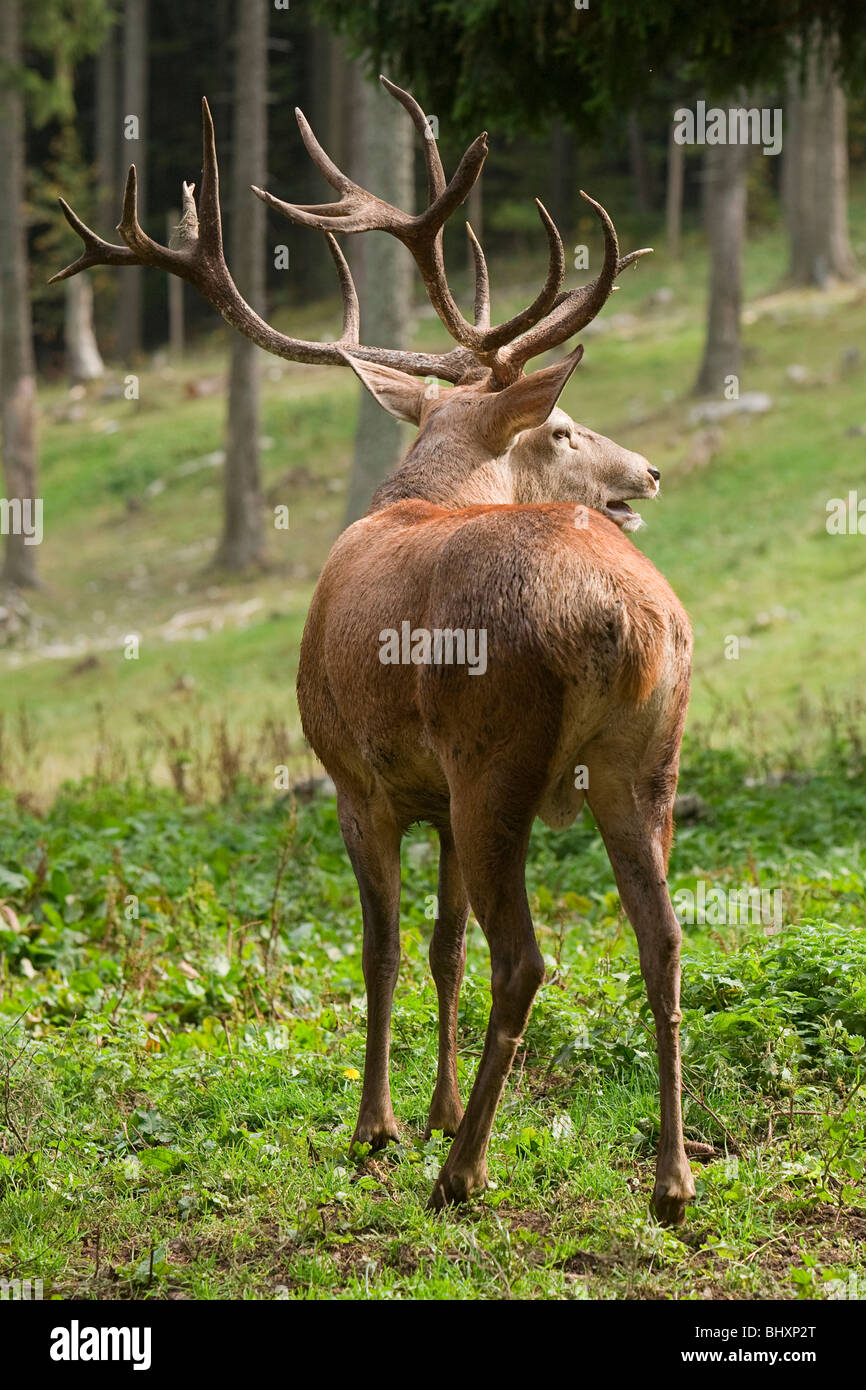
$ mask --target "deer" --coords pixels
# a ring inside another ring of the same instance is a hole
[[[292,205],[257,187],[253,192],[282,217],[325,233],[344,301],[342,332],[331,343],[295,339],[274,329],[243,299],[224,260],[214,125],[204,99],[201,194],[184,182],[182,223],[167,247],[152,240],[138,222],[135,166],[129,169],[118,228],[123,246],[103,241],[60,199],[84,250],[54,281],[96,265],[148,264],[188,280],[241,334],[286,360],[350,368],[384,408],[418,430],[400,465],[377,489],[366,515],[337,537],[312,597],[300,652],[296,692],[305,736],[336,786],[339,824],[361,897],[367,1029],[362,1096],[351,1145],[380,1149],[399,1137],[389,1082],[390,1019],[400,957],[400,845],[410,824],[432,824],[439,839],[437,910],[428,954],[439,1005],[437,1073],[426,1126],[453,1139],[429,1200],[434,1209],[466,1201],[487,1186],[487,1156],[495,1114],[545,972],[526,893],[525,866],[533,822],[567,827],[588,803],[603,840],[625,912],[634,930],[656,1033],[661,1124],[652,1207],[660,1223],[680,1224],[695,1190],[683,1138],[679,1033],[681,928],[666,886],[681,743],[689,695],[692,637],[687,615],[665,579],[627,536],[642,523],[628,503],[658,494],[660,474],[645,458],[578,424],[556,403],[583,356],[581,344],[560,361],[526,374],[526,363],[575,337],[603,308],[620,273],[649,249],[621,256],[614,224],[602,206],[585,194],[605,237],[602,266],[590,283],[562,292],[565,264],[561,235],[542,203],[535,201],[548,244],[547,277],[531,305],[492,325],[489,274],[481,244],[467,226],[475,267],[474,321],[466,320],[447,283],[443,227],[474,185],[487,155],[486,132],[474,139],[448,180],[423,109],[411,94],[380,78],[423,136],[428,205],[415,215],[394,207],[352,181],[330,160],[300,111],[295,112],[305,149],[339,197],[328,204]],[[336,235],[385,230],[410,249],[432,305],[455,345],[440,353],[361,345],[358,295]],[[464,1110],[457,1079],[457,1024],[470,907],[489,945],[492,1001],[483,1054]],[[485,633],[485,668],[462,659],[454,636]],[[409,627],[410,651],[386,662],[382,640]]]

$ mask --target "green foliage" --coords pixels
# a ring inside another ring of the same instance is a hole
[[[195,1297],[847,1297],[864,1275],[856,1215],[866,1198],[862,1051],[866,1020],[866,944],[861,923],[866,868],[861,791],[828,763],[797,784],[746,785],[738,758],[691,744],[682,780],[712,808],[701,820],[680,827],[670,871],[674,886],[707,872],[719,881],[797,884],[778,935],[761,924],[687,928],[684,959],[685,1121],[688,1140],[704,1148],[697,1203],[681,1236],[659,1230],[645,1216],[659,1126],[653,1035],[633,942],[596,829],[585,820],[563,835],[535,828],[527,878],[547,973],[493,1134],[490,1192],[467,1213],[434,1218],[424,1204],[449,1141],[422,1135],[435,1069],[436,996],[426,963],[436,862],[432,832],[418,828],[404,847],[401,977],[395,1004],[392,1077],[402,1139],[385,1154],[347,1153],[360,1092],[365,1014],[357,894],[330,799],[299,806],[238,789],[219,806],[138,784],[69,784],[47,814],[34,817],[6,797],[0,812],[0,1273],[32,1271],[58,1296]],[[469,1091],[489,1011],[489,964],[482,937],[473,924],[460,1015],[460,1087]]]
[[[729,957],[724,975],[712,968],[689,969],[684,1004],[692,1024],[688,1062],[712,1082],[721,1068],[734,1067],[753,1084],[770,1093],[789,1095],[798,1083],[852,1083],[864,1062],[863,1050],[866,1037],[866,957],[861,933],[857,930],[841,930],[823,922],[803,922],[794,934],[759,948],[753,944]]]
[[[64,123],[75,117],[74,83],[75,67],[79,61],[97,50],[113,20],[108,0],[41,0],[38,6],[21,5],[24,24],[23,42],[27,50],[39,56],[39,65],[27,61],[17,76],[27,94],[29,118],[38,129],[54,119]]]
[[[788,67],[797,62],[798,44],[809,41],[813,24],[840,35],[840,70],[849,85],[861,84],[866,67],[866,29],[858,0],[790,5],[784,0],[735,0],[720,7],[709,7],[696,0],[663,0],[647,8],[627,0],[609,0],[580,8],[563,0],[536,0],[528,7],[523,0],[441,0],[423,7],[410,0],[318,0],[318,9],[328,21],[342,28],[373,63],[408,82],[431,110],[470,126],[491,122],[513,130],[539,126],[555,118],[582,128],[597,128],[613,116],[620,119],[665,77],[719,96],[780,85]]]

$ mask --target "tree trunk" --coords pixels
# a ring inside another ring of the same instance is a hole
[[[107,31],[97,58],[96,102],[95,109],[95,157],[99,221],[97,225],[100,234],[105,236],[119,218],[118,210],[120,191],[117,180],[120,172],[119,147],[119,119],[117,68],[117,27],[113,24]]]
[[[120,142],[122,161],[127,166],[134,162],[137,171],[139,220],[143,226],[146,220],[146,177],[148,57],[148,0],[125,0],[122,52],[123,58],[122,118],[123,126]],[[128,363],[142,350],[142,269],[137,267],[122,267],[117,272],[118,282],[117,338],[119,355]],[[130,138],[130,128],[127,123],[130,117],[138,119],[138,138]]]
[[[680,256],[685,157],[684,147],[674,139],[674,123],[671,119],[669,130],[667,165],[666,212],[666,237],[668,257],[672,260],[678,260]]]
[[[119,127],[117,29],[113,24],[107,32],[97,57],[95,117],[95,156],[97,192],[97,218],[93,225],[101,236],[114,240],[112,230],[118,221],[122,186],[119,156]],[[103,295],[101,289],[97,299],[97,320],[101,329],[109,327],[109,319],[118,285],[113,275],[108,282],[112,288]]]
[[[86,275],[73,277],[65,282],[65,315],[64,332],[67,373],[74,382],[84,382],[100,378],[104,375],[104,366],[93,329],[93,296],[92,283]]]
[[[327,125],[330,143],[328,151],[338,168],[345,170],[349,164],[345,142],[348,131],[348,123],[346,119],[346,90],[349,68],[342,39],[332,34],[329,39],[329,62],[328,99],[329,109]]]
[[[848,169],[846,100],[833,70],[833,42],[825,44],[816,36],[810,47],[802,85],[799,72],[792,73],[788,83],[787,104],[788,128],[785,141],[783,193],[790,246],[789,280],[795,284],[825,288],[833,280],[852,281],[859,277],[849,238],[847,216]]]
[[[265,208],[250,192],[250,184],[267,185],[267,54],[268,10],[266,0],[237,0],[235,93],[231,199],[232,213],[231,260],[234,278],[242,295],[258,313],[264,313],[265,269]],[[259,450],[260,413],[259,392],[259,348],[239,333],[232,336],[224,482],[224,524],[216,564],[234,570],[243,570],[263,561],[266,543],[260,475]]]
[[[364,83],[364,169],[353,174],[356,181],[376,191],[386,201],[407,210],[413,207],[413,162],[412,129],[409,117],[395,110],[393,99],[377,85]],[[363,275],[359,291],[364,325],[364,341],[377,346],[407,346],[410,333],[410,304],[412,263],[406,249],[388,234],[373,234],[365,248]],[[403,452],[401,424],[385,412],[366,391],[362,389],[346,515],[347,526],[364,513],[379,482],[397,465]]]
[[[785,224],[789,237],[793,237],[800,197],[800,122],[801,110],[799,80],[795,72],[790,71],[787,76],[785,90],[783,124],[783,147],[780,180],[780,198]]]
[[[336,161],[339,168],[347,170],[355,181],[368,186],[367,122],[370,117],[368,94],[370,86],[365,79],[360,62],[347,57],[341,41],[337,41],[332,52],[334,79],[340,86],[339,118],[341,125],[339,145],[342,153],[342,162]],[[341,239],[341,245],[360,294],[365,282],[365,266],[370,240],[367,235],[349,235]],[[390,99],[379,88],[382,101]],[[328,199],[333,198],[333,190],[329,190]],[[382,119],[381,105],[378,119]]]
[[[313,128],[331,157],[340,168],[347,167],[340,163],[343,126],[342,93],[340,83],[334,89],[333,76],[335,40],[323,23],[314,23],[306,36],[309,70],[306,101],[310,104],[310,111],[304,106]],[[298,241],[298,254],[293,250],[293,267],[296,261],[300,275],[311,297],[332,297],[335,291],[334,266],[321,238],[301,237]],[[303,167],[304,172],[299,189],[307,202],[331,201],[334,192],[309,159]]]
[[[830,275],[845,281],[855,281],[860,276],[851,245],[848,224],[848,174],[847,101],[839,83],[835,79],[828,82],[824,95],[824,111],[825,121],[824,146],[827,156],[819,163],[818,204],[827,208],[827,216],[823,225],[826,262]]]
[[[749,153],[749,146],[736,144],[708,146],[705,161],[705,216],[710,256],[710,279],[707,332],[703,358],[695,389],[698,393],[721,395],[727,385],[726,378],[739,375],[741,362],[740,316],[742,289],[742,257],[745,231],[746,185],[745,176]]]
[[[819,148],[818,135],[822,97],[818,87],[817,59],[813,50],[808,59],[805,80],[802,86],[799,73],[791,73],[788,83],[788,111],[790,116],[784,156],[785,164],[784,199],[789,239],[789,279],[796,284],[807,285],[826,282],[827,267],[821,265],[819,224],[825,214],[815,203],[818,179],[817,164],[827,153]]]
[[[636,203],[639,213],[646,215],[652,211],[652,191],[649,165],[642,127],[638,113],[634,109],[629,112],[627,119],[627,133],[629,162]]]
[[[28,296],[25,230],[22,211],[25,204],[24,163],[25,122],[21,90],[14,84],[21,67],[21,17],[19,0],[0,0],[0,307],[0,439],[7,504],[18,502],[26,523],[37,500],[37,472],[35,379],[30,302]],[[22,587],[37,585],[36,546],[27,544],[26,526],[14,525],[14,516],[6,537],[2,581]],[[4,76],[8,69],[12,80]]]
[[[169,354],[172,361],[177,362],[183,358],[185,346],[184,293],[185,282],[179,277],[169,275],[167,288],[168,292]],[[181,218],[180,210],[174,209],[169,211],[166,217],[166,244],[170,244]]]
[[[546,202],[555,223],[563,231],[567,245],[574,232],[574,189],[576,184],[575,167],[575,137],[561,120],[554,120],[551,131],[550,156],[550,175]],[[475,186],[480,187],[480,178]],[[567,255],[567,265],[570,259]]]

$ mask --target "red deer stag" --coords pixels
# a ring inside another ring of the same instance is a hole
[[[643,251],[621,258],[611,219],[590,199],[605,234],[604,265],[590,284],[561,294],[565,258],[557,229],[539,202],[551,262],[545,283],[530,307],[491,327],[488,276],[482,250],[470,231],[477,270],[474,323],[466,321],[447,286],[442,245],[443,223],[465,198],[484,162],[487,137],[479,135],[448,182],[423,112],[414,98],[384,80],[424,138],[429,194],[428,207],[413,217],[363,190],[333,165],[298,112],[303,143],[340,198],[321,207],[287,204],[256,188],[257,195],[292,220],[326,232],[344,295],[343,333],[333,344],[292,339],[271,328],[244,302],[224,262],[213,127],[204,103],[204,160],[199,206],[184,184],[184,217],[172,247],[152,242],[137,221],[135,168],[128,176],[118,247],[102,241],[63,204],[85,250],[56,280],[97,264],[148,264],[191,281],[230,324],[271,352],[290,360],[351,366],[386,409],[420,429],[402,464],[379,488],[369,512],[335,542],[314,595],[301,649],[298,694],[305,734],[337,785],[339,821],[361,893],[368,1012],[366,1066],[355,1140],[379,1147],[397,1136],[388,1078],[390,1017],[399,959],[400,840],[411,822],[427,820],[440,838],[438,910],[429,953],[439,1000],[439,1064],[427,1126],[455,1137],[432,1194],[434,1206],[465,1199],[486,1184],[486,1154],[495,1112],[544,971],[525,892],[525,861],[533,819],[564,827],[587,800],[598,823],[637,942],[657,1034],[662,1128],[653,1203],[660,1220],[679,1223],[695,1191],[682,1136],[679,1040],[680,930],[665,883],[680,744],[688,697],[691,637],[687,616],[663,578],[621,532],[641,524],[627,500],[656,494],[659,474],[646,460],[585,429],[554,407],[582,352],[524,377],[525,363],[575,335],[600,312],[620,271]],[[454,348],[440,355],[358,345],[358,299],[333,233],[385,229],[409,247]],[[464,1114],[456,1084],[456,1029],[470,903],[490,945],[493,1004],[484,1051]]]

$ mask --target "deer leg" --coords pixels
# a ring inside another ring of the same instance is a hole
[[[384,1147],[388,1141],[400,1139],[391,1104],[389,1078],[390,1019],[400,957],[399,920],[400,877],[400,833],[388,811],[374,808],[373,803],[349,802],[342,794],[338,799],[338,814],[343,836],[359,886],[363,919],[363,967],[367,999],[367,1024],[365,1064],[360,1111],[350,1147],[356,1143],[369,1143],[374,1150]]]
[[[464,1114],[457,1083],[457,1033],[459,994],[465,966],[465,933],[469,905],[451,832],[447,829],[440,831],[440,854],[436,920],[430,946],[430,964],[437,990],[439,1014],[437,1078],[427,1121],[426,1138],[435,1129],[449,1136],[455,1136]]]
[[[646,808],[636,813],[633,795],[626,815],[621,815],[602,798],[592,804],[615,875],[622,903],[637,936],[642,973],[656,1027],[660,1091],[661,1131],[652,1208],[662,1224],[675,1225],[684,1221],[686,1204],[695,1198],[695,1185],[684,1147],[681,1104],[681,1063],[679,1042],[680,1008],[680,963],[681,927],[672,907],[666,879],[667,854],[672,832],[671,806]],[[590,766],[589,782],[593,786],[593,770]]]
[[[485,823],[477,803],[461,813],[452,805],[452,824],[460,864],[470,901],[491,948],[492,1008],[482,1058],[465,1113],[432,1194],[431,1205],[437,1209],[450,1202],[465,1200],[473,1193],[487,1186],[486,1155],[495,1113],[534,999],[545,970],[536,942],[525,890],[524,871],[531,815],[517,833],[500,822]]]

